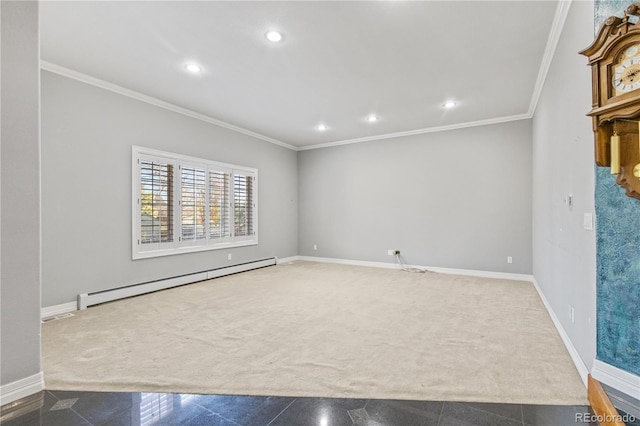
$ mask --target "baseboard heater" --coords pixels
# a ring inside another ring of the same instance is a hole
[[[205,280],[277,264],[275,257],[215,269],[182,275],[164,279],[136,284],[90,293],[79,294],[77,298],[78,310],[83,310],[90,306],[161,290]]]

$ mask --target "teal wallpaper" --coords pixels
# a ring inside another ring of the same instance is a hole
[[[615,184],[615,177],[610,174],[608,168],[596,167],[595,180],[596,231],[597,255],[597,359],[640,376],[640,200],[625,196],[622,188]],[[634,1],[628,0],[624,1],[616,0],[611,1],[595,0],[595,29],[596,33],[608,16],[624,16],[623,10]]]

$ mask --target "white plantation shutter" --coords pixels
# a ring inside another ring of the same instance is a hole
[[[133,180],[133,259],[246,245],[257,244],[257,170],[133,146],[134,175]]]
[[[239,237],[250,237],[254,235],[254,176],[250,174],[234,171],[234,236]]]
[[[181,240],[184,242],[204,241],[206,237],[206,202],[207,198],[206,187],[206,170],[203,168],[180,165],[181,185],[181,198],[180,202],[181,220]]]
[[[209,238],[216,240],[228,239],[231,235],[230,222],[230,181],[231,173],[225,171],[209,170],[209,208],[210,212]]]
[[[174,238],[173,230],[174,226],[173,209],[173,172],[174,166],[171,162],[155,159],[140,159],[139,164],[139,176],[140,182],[138,199],[140,224],[139,244],[155,244],[172,242]]]

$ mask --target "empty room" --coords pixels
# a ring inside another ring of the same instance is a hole
[[[513,425],[640,425],[640,2],[603,1],[1,1],[0,293],[0,423],[10,425]]]

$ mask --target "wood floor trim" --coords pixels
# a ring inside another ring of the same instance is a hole
[[[613,405],[599,382],[595,380],[589,373],[588,378],[588,399],[597,418],[601,426],[625,426],[621,417]]]

